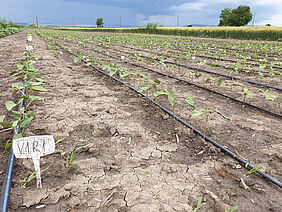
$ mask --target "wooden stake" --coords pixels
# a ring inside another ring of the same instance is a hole
[[[37,15],[36,18],[37,28],[39,28]]]

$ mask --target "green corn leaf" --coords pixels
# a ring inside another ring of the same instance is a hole
[[[12,101],[8,101],[4,103],[6,104],[5,105],[8,111],[12,110],[12,108],[13,108],[18,105],[16,104]]]

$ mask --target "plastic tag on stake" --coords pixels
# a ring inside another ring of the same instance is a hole
[[[40,136],[33,136],[21,138],[13,140],[12,147],[14,154],[16,158],[32,158],[35,168],[37,183],[37,188],[42,188],[40,169],[40,157],[53,153],[55,150],[55,142],[53,136],[47,135],[42,135]]]

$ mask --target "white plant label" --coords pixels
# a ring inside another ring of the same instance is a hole
[[[21,138],[14,140],[13,139],[12,147],[14,154],[16,158],[32,158],[35,168],[37,183],[37,188],[42,188],[41,176],[40,171],[40,157],[53,153],[55,150],[55,142],[53,136],[47,135],[43,135],[41,136],[33,136]]]
[[[26,46],[26,50],[28,51],[32,51],[33,49],[33,47],[31,46]]]

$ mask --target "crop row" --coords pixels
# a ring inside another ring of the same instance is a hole
[[[228,78],[222,77],[219,78],[211,74],[213,72],[207,72],[210,74],[204,74],[205,72],[201,73],[201,69],[188,70],[180,66],[171,65],[163,60],[157,60],[153,58],[146,56],[118,50],[113,51],[103,50],[104,49],[99,50],[95,45],[95,51],[102,54],[111,55],[116,55],[117,58],[121,58],[123,54],[126,58],[126,61],[136,61],[137,64],[148,67],[152,69],[157,69],[163,73],[169,74],[181,79],[191,81],[197,84],[202,84],[204,87],[209,88],[218,92],[222,92],[227,94],[233,96],[238,99],[239,96],[242,96],[244,102],[246,99],[254,99],[252,102],[256,104],[256,102],[260,103],[262,101],[266,101],[263,105],[267,107],[268,102],[277,102],[277,109],[273,109],[279,111],[281,101],[280,94],[275,92],[270,89],[260,88],[249,88],[249,86],[245,85],[240,82],[235,82],[239,80],[233,76]],[[60,37],[64,41],[74,42],[75,38],[70,38],[68,34],[68,36]],[[77,39],[76,43],[82,46],[86,46],[87,45],[83,42]],[[58,35],[53,33],[52,36],[58,37]],[[57,42],[54,38],[53,42]],[[44,33],[50,35],[50,33]],[[261,99],[262,96],[265,99]],[[272,107],[276,108],[274,105]]]
[[[267,71],[272,76],[282,68],[282,64],[279,56],[273,58],[253,59],[256,58],[255,54],[238,54],[231,56],[235,52],[226,50],[221,53],[215,53],[214,48],[210,47],[208,42],[196,43],[186,42],[184,47],[172,47],[179,44],[178,40],[168,42],[167,38],[157,39],[153,36],[149,40],[147,35],[144,39],[139,36],[129,36],[130,38],[123,36],[117,37],[111,34],[103,35],[96,35],[98,34],[91,35],[89,34],[85,35],[81,33],[76,34],[71,32],[71,36],[66,35],[69,33],[58,33],[54,36],[60,37],[64,36],[68,39],[78,39],[82,42],[89,43],[106,47],[126,48],[130,47],[136,50],[149,50],[153,54],[161,55],[164,57],[173,57],[177,60],[184,60],[195,63],[198,65],[207,65],[213,67],[220,67],[227,70],[233,70],[237,72],[244,71],[248,73],[257,72],[263,77],[263,73]],[[272,46],[267,47],[272,49]],[[241,47],[237,48],[241,50]]]
[[[121,56],[119,61],[110,59],[103,58],[92,52],[86,49],[81,50],[81,47],[66,42],[62,40],[55,39],[50,33],[42,32],[37,33],[48,43],[57,48],[57,51],[63,51],[63,54],[67,52],[75,56],[74,62],[77,63],[83,62],[87,65],[102,73],[102,72],[116,80],[122,80],[122,84],[126,85],[146,98],[153,99],[154,103],[167,111],[165,108],[170,108],[171,114],[179,114],[179,116],[174,116],[178,120],[184,123],[187,123],[182,120],[187,120],[201,128],[203,137],[206,141],[206,136],[212,136],[213,139],[223,144],[229,148],[233,148],[233,144],[232,140],[222,140],[220,133],[215,133],[214,129],[212,129],[213,123],[216,122],[216,131],[220,131],[220,129],[227,125],[232,129],[232,134],[244,134],[245,128],[238,128],[236,123],[238,120],[240,114],[234,115],[237,113],[229,109],[231,108],[235,109],[236,105],[225,106],[231,107],[227,110],[218,105],[218,102],[223,100],[214,96],[206,95],[201,91],[193,90],[184,85],[165,78],[155,74],[150,74],[146,69],[135,67],[134,69],[123,62],[126,58]],[[251,170],[250,173],[257,172],[263,167],[261,165],[259,168]],[[241,113],[245,113],[246,108],[239,112]],[[197,121],[192,120],[198,117]],[[240,157],[238,153],[237,153],[236,157]],[[229,110],[228,117],[226,112]],[[249,137],[247,142],[251,141]]]
[[[11,22],[8,22],[4,20],[0,20],[0,38],[22,31],[23,27],[15,24]]]

